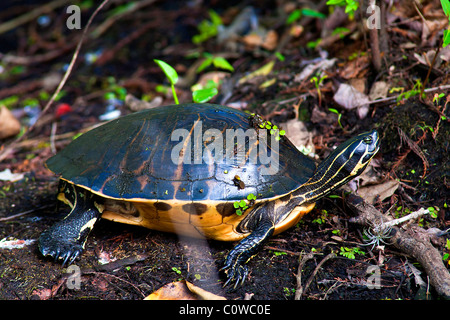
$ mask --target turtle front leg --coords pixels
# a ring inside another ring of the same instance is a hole
[[[45,256],[52,256],[55,260],[62,259],[64,266],[68,260],[70,264],[80,255],[84,248],[87,238],[95,223],[101,215],[102,207],[95,203],[93,194],[85,189],[77,187],[68,183],[64,195],[65,200],[72,208],[71,212],[62,220],[57,222],[52,226],[41,234],[39,241],[39,250]]]
[[[270,210],[269,205],[262,205],[249,214],[251,218],[246,224],[246,228],[251,231],[250,235],[239,242],[228,254],[225,261],[224,266],[221,270],[224,270],[227,275],[227,280],[224,286],[226,286],[235,280],[235,289],[239,284],[243,284],[248,274],[248,268],[246,263],[257,254],[272,235],[275,229],[275,224],[272,218],[274,215],[268,214],[267,210]]]

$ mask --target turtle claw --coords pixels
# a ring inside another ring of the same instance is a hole
[[[234,282],[234,284],[233,288],[235,289],[239,286],[243,284],[247,278],[248,274],[248,267],[245,265],[240,264],[239,261],[233,261],[232,257],[228,256],[224,266],[219,270],[225,272],[227,276],[227,280],[224,285],[224,287],[226,287]]]
[[[80,255],[83,251],[83,247],[79,243],[65,239],[58,238],[53,236],[49,229],[40,236],[39,243],[39,249],[43,256],[49,256],[53,258],[55,262],[62,260],[62,265],[65,266],[68,262],[68,265],[72,264]]]
[[[233,287],[235,289],[244,283],[248,275],[248,267],[246,266],[238,265],[228,269],[223,268],[220,270],[224,270],[227,275],[227,280],[224,285],[225,288],[233,282],[235,283]]]
[[[70,250],[63,255],[60,256],[59,259],[63,259],[62,267],[63,266],[65,266],[67,262],[69,262],[68,265],[71,265],[80,254],[81,252],[81,251],[76,249],[72,251],[70,251]],[[55,261],[57,260],[56,258]]]

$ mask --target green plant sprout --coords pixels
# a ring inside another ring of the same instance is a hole
[[[443,31],[443,48],[450,44],[450,2],[447,0],[441,0],[441,5],[443,9],[444,13],[447,17],[449,21],[449,25],[448,25],[446,30]]]
[[[322,97],[320,87],[323,83],[323,81],[329,76],[325,75],[324,75],[319,78],[317,76],[313,76],[310,81],[310,82],[314,83],[315,87],[317,91],[319,103],[319,106],[321,106]]]
[[[314,49],[316,49],[319,45],[322,40],[322,38],[320,38],[314,41],[310,41],[306,44],[307,48]]]
[[[350,32],[351,31],[347,28],[343,27],[338,27],[333,30],[332,35],[340,35],[338,36],[342,39],[344,38],[346,33]]]
[[[365,255],[365,252],[360,249],[357,247],[352,248],[344,247],[340,247],[340,251],[339,254],[349,259],[354,259],[356,258],[356,254],[361,255]]]
[[[438,212],[440,211],[439,207],[428,207],[427,209],[429,212],[429,214],[432,218],[437,219],[438,217]]]
[[[203,87],[196,85],[192,86],[192,91],[193,101],[197,103],[204,103],[208,101],[218,94],[218,84],[211,80]],[[175,69],[171,66],[165,62],[157,59],[153,59],[163,71],[170,83],[171,88],[175,103],[179,104],[175,88],[175,84],[177,83],[178,79],[178,75]],[[225,70],[233,71],[234,69],[224,58],[220,57],[215,57],[210,54],[206,54],[205,60],[202,64],[197,70],[197,72],[201,72],[203,70],[211,64],[218,68],[227,69]],[[158,86],[157,89],[161,92],[165,91],[165,86]]]
[[[203,53],[204,60],[201,64],[197,69],[196,72],[199,73],[204,70],[208,67],[212,65],[218,69],[222,69],[233,72],[234,70],[233,66],[224,58],[219,56],[215,56],[209,53],[205,52],[206,53]]]
[[[266,128],[264,129],[271,130],[269,131],[271,135],[275,135],[275,138],[278,142],[281,138],[282,135],[283,137],[286,133],[285,130],[279,130],[278,126],[273,124],[269,121],[265,121],[261,123],[260,122],[259,127],[262,129]]]
[[[154,62],[158,64],[158,66],[162,69],[165,74],[171,85],[172,93],[176,104],[179,104],[175,89],[175,85],[178,81],[178,75],[175,69],[165,62],[161,60],[155,59],[154,58]]]
[[[193,101],[199,103],[204,103],[208,101],[218,94],[218,86],[219,84],[212,80],[209,80],[203,87],[199,84],[194,85],[191,89],[192,91]],[[204,60],[197,69],[196,72],[199,73],[207,68],[212,65],[218,69],[222,69],[233,72],[234,70],[233,66],[224,58],[219,56],[215,56],[209,53],[203,53]]]
[[[233,205],[236,210],[236,214],[239,216],[242,215],[256,199],[256,196],[252,193],[247,196],[248,203],[247,201],[243,199],[239,201],[234,202]]]
[[[296,290],[295,288],[290,288],[284,287],[283,290],[283,292],[286,297],[290,297],[293,294],[295,294]]]
[[[218,90],[217,87],[209,87],[211,88],[198,89],[192,92],[193,101],[197,103],[204,103],[210,100],[216,95],[218,94]]]
[[[397,98],[397,105],[401,100],[406,99],[406,100],[417,95],[421,93],[422,91],[423,86],[421,81],[419,80],[421,79],[417,79],[412,89],[405,92],[400,93],[400,94]],[[425,98],[425,94],[423,92],[422,97],[423,98]]]
[[[343,126],[341,122],[342,115],[338,110],[333,108],[329,108],[328,110],[333,113],[337,114],[338,116],[338,122],[339,126],[343,129]]]
[[[439,93],[441,94],[435,93],[433,99],[433,103],[436,103],[434,104],[439,105],[440,101],[440,99],[444,97],[445,95],[445,93]]]
[[[127,90],[123,87],[120,86],[115,83],[115,80],[112,80],[107,92],[104,95],[104,99],[107,100],[116,99],[121,101],[125,101],[126,93],[127,95]]]
[[[449,240],[447,237],[446,242],[445,248],[449,251],[449,252],[448,252],[444,254],[443,255],[443,260],[446,261],[447,259],[447,264],[450,265],[450,238]]]
[[[181,273],[181,269],[180,271],[177,267],[172,267],[172,271],[173,271],[179,275],[181,275],[182,271]]]
[[[349,14],[350,19],[353,19],[354,17],[355,12],[358,10],[359,6],[359,2],[356,0],[328,0],[326,4],[326,5],[331,6],[339,6],[344,7],[345,5],[345,13]]]
[[[206,20],[201,21],[197,27],[199,34],[195,35],[192,39],[193,44],[199,44],[217,35],[219,27],[223,24],[222,20],[218,14],[213,10],[209,10],[210,21],[205,19]]]
[[[291,12],[286,20],[286,24],[288,25],[293,23],[299,20],[302,16],[306,16],[316,18],[322,19],[326,18],[326,15],[318,11],[312,9],[304,8],[302,9],[296,9]]]
[[[312,220],[312,223],[322,224],[325,223],[328,217],[328,213],[327,210],[322,210],[320,216]]]

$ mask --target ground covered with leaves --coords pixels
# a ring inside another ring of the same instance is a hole
[[[286,300],[301,299],[441,299],[428,281],[426,272],[415,259],[391,246],[388,234],[376,234],[376,226],[365,228],[351,222],[355,214],[345,205],[346,191],[340,190],[318,202],[315,209],[293,228],[273,238],[249,264],[250,274],[244,285],[236,288],[223,287],[226,276],[218,271],[233,243],[191,239],[100,219],[88,240],[85,251],[69,270],[39,254],[37,243],[40,233],[68,213],[68,207],[55,200],[59,179],[45,168],[44,162],[80,134],[107,120],[146,108],[175,103],[169,82],[153,59],[160,59],[172,66],[180,76],[175,88],[180,103],[192,102],[192,92],[201,89],[217,89],[210,102],[255,112],[282,128],[297,147],[320,161],[338,144],[360,132],[377,129],[381,138],[381,148],[366,173],[348,185],[386,216],[386,220],[414,216],[400,226],[407,232],[423,231],[442,257],[437,263],[449,267],[450,239],[449,187],[450,183],[449,149],[450,47],[445,45],[449,21],[440,1],[378,1],[373,9],[351,1],[342,6],[332,4],[340,1],[246,1],[119,1],[108,1],[87,25],[100,2],[55,0],[50,2],[12,1],[1,4],[5,10],[0,10],[0,144],[0,299],[141,299],[164,287],[156,296],[209,297],[191,287],[230,299]],[[57,95],[51,98],[67,71],[69,77]],[[85,31],[85,35],[73,67],[70,62]],[[72,271],[80,277],[70,278]]]

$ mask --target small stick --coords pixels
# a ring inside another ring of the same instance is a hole
[[[295,300],[300,300],[304,290],[301,283],[302,279],[302,270],[306,262],[310,260],[314,257],[313,253],[309,253],[303,257],[302,253],[299,258],[299,264],[297,273],[296,277],[297,283],[297,285],[295,293]]]
[[[314,254],[310,253],[305,258],[303,263],[300,263],[299,267],[300,283],[299,281],[299,277],[297,277],[297,287],[295,295],[295,300],[300,300],[302,295],[307,291],[312,281],[316,275],[319,270],[325,262],[331,259],[336,258],[336,254],[335,253],[331,253],[326,256],[320,262],[316,267],[312,274],[308,279],[304,287],[301,286],[301,269],[306,261],[311,259],[313,255]]]
[[[396,219],[389,221],[383,223],[382,228],[386,228],[398,225],[407,221],[410,220],[416,219],[421,216],[429,213],[429,211],[428,209],[420,208],[419,210],[411,213],[401,218]]]

